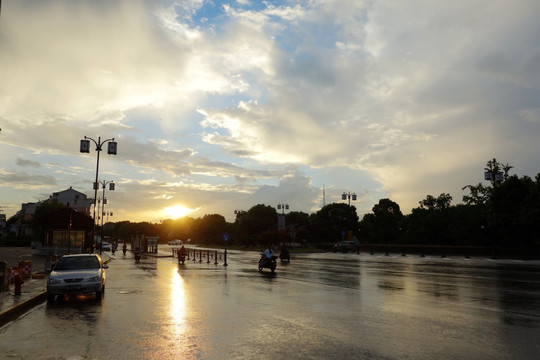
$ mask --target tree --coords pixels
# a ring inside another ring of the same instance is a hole
[[[486,167],[484,168],[486,180],[490,181],[492,187],[487,187],[480,183],[475,186],[471,185],[467,185],[461,189],[463,190],[468,189],[471,193],[468,195],[463,195],[463,201],[468,205],[485,205],[489,200],[492,194],[494,188],[495,188],[509,177],[509,171],[514,167],[507,164],[501,164],[494,158],[486,163]]]
[[[518,244],[520,247],[529,246],[538,238],[538,232],[540,228],[538,224],[538,219],[540,215],[540,202],[538,190],[538,185],[531,178],[526,176],[519,178],[515,175],[509,177],[493,191],[490,203],[490,210],[489,225],[493,236],[492,240],[495,248],[500,244],[508,246],[514,246]]]
[[[488,161],[485,168],[484,167],[486,180],[489,180],[494,188],[504,181],[509,178],[509,171],[514,167],[507,164],[502,164],[498,162],[494,157],[492,160]]]
[[[434,210],[440,210],[449,208],[452,200],[452,196],[446,193],[442,193],[436,198],[431,195],[427,195],[426,199],[419,202],[421,209]]]
[[[358,230],[358,221],[359,219],[354,206],[342,203],[333,203],[325,206],[316,213],[311,219],[311,225],[314,231],[315,240],[320,242],[335,241],[341,240],[344,232],[351,231],[355,234]]]
[[[204,215],[204,217],[197,220],[197,234],[203,244],[216,244],[221,243],[223,233],[226,232],[227,226],[226,220],[222,215],[216,214],[210,215]]]
[[[309,214],[305,213],[306,212],[295,211],[291,211],[291,212],[285,215],[286,219],[286,224],[289,225],[293,225],[298,228],[298,227],[302,227],[310,225],[309,224]]]
[[[468,189],[471,193],[463,197],[464,202],[468,205],[476,206],[479,210],[484,236],[493,248],[493,256],[497,257],[497,250],[500,245],[511,247],[518,245],[523,248],[531,245],[538,241],[540,227],[537,222],[540,215],[539,185],[540,173],[536,178],[536,182],[526,176],[520,179],[515,175],[510,175],[510,171],[513,167],[508,164],[501,164],[495,158],[487,162],[485,169],[485,179],[489,181],[491,186],[484,186],[480,183],[476,186],[467,185],[462,189]]]
[[[269,232],[275,235],[277,231],[277,212],[275,208],[271,206],[267,206],[263,204],[258,204],[239,216],[237,216],[237,220],[238,224],[237,229],[237,234],[242,234],[241,242],[245,244],[253,244],[256,242],[264,242],[268,241],[269,235],[262,235]]]
[[[373,240],[378,243],[385,243],[394,242],[399,235],[400,229],[400,225],[403,219],[403,215],[398,204],[388,198],[380,199],[378,204],[374,205],[372,209],[373,217],[368,217],[366,220],[374,222],[370,226],[372,234],[371,235]]]
[[[449,215],[452,198],[448,193],[442,193],[436,198],[431,195],[427,195],[426,199],[419,202],[420,207],[413,209],[408,222],[409,226],[408,231],[414,233],[415,237],[419,238],[422,244],[426,242],[442,245],[448,245],[448,235],[452,228],[452,217]]]

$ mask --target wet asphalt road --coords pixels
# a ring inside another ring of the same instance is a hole
[[[229,252],[228,266],[187,261],[179,270],[175,260],[168,258],[145,258],[137,265],[129,252],[125,257],[118,253],[109,265],[105,299],[97,304],[92,296],[72,296],[50,305],[40,305],[18,320],[0,329],[0,358],[13,359],[366,359],[537,359],[540,352],[540,263],[532,262],[451,259],[345,254],[295,254],[290,264],[279,264],[275,274],[257,272],[257,253]]]

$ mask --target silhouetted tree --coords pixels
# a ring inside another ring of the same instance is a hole
[[[313,231],[313,239],[318,242],[333,242],[341,240],[343,232],[351,231],[355,234],[358,230],[359,225],[358,221],[359,219],[356,212],[356,208],[347,204],[341,203],[332,203],[334,204],[329,204],[320,209],[314,216],[310,218]]]
[[[197,237],[201,243],[206,244],[216,244],[221,243],[223,234],[227,229],[227,224],[225,218],[221,215],[215,214],[210,215],[206,215],[199,219],[197,219]]]

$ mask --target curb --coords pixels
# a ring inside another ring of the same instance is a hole
[[[19,303],[15,306],[11,308],[0,313],[0,326],[4,325],[10,321],[15,319],[33,307],[46,301],[46,291],[45,291],[31,298],[26,300]]]

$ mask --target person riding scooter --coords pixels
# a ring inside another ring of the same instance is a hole
[[[185,249],[183,245],[182,245],[180,249],[177,251],[178,261],[179,264],[184,264],[185,259],[187,254],[187,250]]]
[[[265,259],[266,264],[268,265],[274,260],[278,257],[274,255],[274,253],[271,244],[268,244],[267,248],[264,253]]]
[[[286,261],[284,260],[290,261],[290,254],[288,249],[285,243],[282,243],[280,249],[280,254],[279,256],[281,261]]]
[[[276,268],[276,262],[277,256],[275,256],[272,248],[270,243],[264,253],[261,253],[261,257],[259,261],[259,271],[262,271],[263,268],[270,268],[273,274]]]
[[[135,262],[138,263],[140,262],[141,256],[141,251],[139,246],[137,246],[135,252]]]

